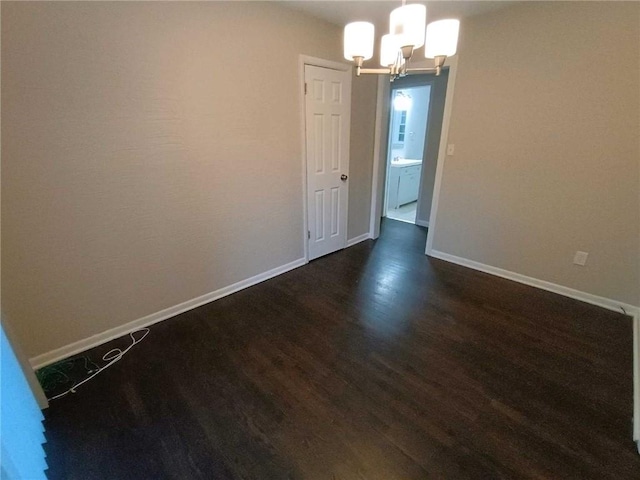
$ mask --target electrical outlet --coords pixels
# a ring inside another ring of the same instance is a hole
[[[448,144],[447,149],[447,155],[451,155],[450,156],[454,155],[455,147],[455,145],[453,144]]]
[[[586,264],[588,256],[588,252],[578,251],[577,250],[574,256],[573,263],[577,265],[583,266]]]

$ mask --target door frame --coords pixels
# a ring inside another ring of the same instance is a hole
[[[378,87],[374,139],[373,171],[372,178],[370,224],[370,235],[374,240],[380,236],[380,227],[383,205],[383,197],[385,181],[385,171],[388,152],[389,118],[389,108],[390,88],[388,76],[381,76],[378,80]],[[458,56],[446,58],[445,66],[449,66],[449,77],[447,83],[441,135],[437,161],[432,203],[430,215],[425,254],[429,255],[432,249],[437,217],[439,198],[446,154],[453,102],[455,82],[458,68]],[[416,66],[423,67],[431,66],[427,60],[422,62],[416,62]]]
[[[301,146],[302,176],[302,198],[303,214],[302,237],[305,263],[309,263],[309,250],[308,235],[309,227],[308,223],[307,178],[306,132],[305,125],[305,66],[308,65],[346,72],[352,73],[353,65],[300,54],[298,61],[298,73],[299,83],[298,87],[299,103],[299,118]],[[348,226],[348,205],[345,213]],[[352,107],[350,103],[349,108],[350,113],[352,113]],[[347,190],[350,185],[347,184]]]
[[[430,99],[427,111],[427,119],[425,129],[425,137],[423,147],[423,152],[428,140],[427,135],[429,130],[431,118],[430,112],[432,104],[431,97],[433,94],[433,87],[435,80],[430,78],[425,81],[421,81],[425,74],[405,77],[410,80],[406,82],[408,85],[389,88],[389,94],[388,101],[390,106],[393,101],[393,91],[425,86],[429,86],[431,90],[429,95]],[[387,149],[387,154],[385,158],[384,176],[384,180],[382,188],[383,201],[381,215],[385,217],[388,209],[388,179],[390,171],[388,148],[391,144],[390,135],[391,134],[392,122],[388,120]],[[421,198],[423,191],[424,168],[421,168],[420,172],[419,187],[416,212],[416,217],[413,223],[420,226],[429,226],[428,222],[425,224],[416,220],[420,212]],[[391,118],[391,108],[389,108],[389,119]]]

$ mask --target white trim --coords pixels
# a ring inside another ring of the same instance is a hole
[[[584,292],[567,287],[513,272],[431,249],[428,255],[435,258],[494,275],[581,301],[620,313],[625,313],[632,317],[633,325],[633,439],[637,444],[638,451],[640,454],[640,307]]]
[[[363,234],[348,240],[347,241],[347,247],[350,247],[354,245],[369,239],[372,238],[369,232],[367,232]]]
[[[309,256],[308,235],[308,220],[307,191],[306,150],[305,112],[305,67],[306,57],[300,54],[298,63],[299,77],[299,123],[300,129],[302,172],[301,178],[302,184],[302,198],[303,220],[302,231],[303,253],[305,261],[308,261]]]
[[[306,259],[302,258],[294,261],[206,294],[146,316],[125,324],[37,356],[30,359],[29,362],[34,369],[40,368],[102,344],[141,328],[149,326],[229,295],[277,276],[304,265],[308,263]]]
[[[301,54],[299,57],[299,63],[302,67],[301,71],[303,83],[304,83],[304,65],[310,65],[325,68],[341,71],[352,71],[353,67],[351,64],[347,63],[333,61],[311,56]]]
[[[429,217],[430,227],[427,234],[427,240],[425,249],[425,253],[429,254],[433,247],[433,241],[435,233],[440,191],[446,157],[447,144],[453,106],[454,90],[458,67],[458,56],[446,60],[451,60],[447,85],[444,110],[439,152],[436,170],[430,215]]]
[[[637,316],[640,311],[640,307],[635,306],[614,300],[584,292],[543,280],[538,279],[485,264],[432,249],[429,253],[429,256],[493,275],[555,293],[614,311],[623,314],[623,308],[627,315],[633,316]]]
[[[638,309],[632,314],[633,320],[633,390],[633,439],[637,444],[639,454],[640,452],[640,309]]]
[[[429,222],[427,221],[420,220],[416,219],[415,224],[419,226],[425,227],[429,227]]]

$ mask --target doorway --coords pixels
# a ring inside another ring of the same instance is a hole
[[[387,151],[385,200],[384,213],[387,218],[415,224],[420,188],[420,182],[425,146],[431,91],[431,84],[405,87],[394,82],[391,91],[391,98],[389,122],[389,141]]]
[[[415,224],[420,226],[429,227],[433,194],[440,147],[449,70],[445,69],[440,76],[429,74],[408,76],[394,81],[391,85],[389,98],[388,136],[382,211],[382,216],[391,219]]]

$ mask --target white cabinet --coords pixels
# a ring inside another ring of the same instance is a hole
[[[417,200],[419,191],[421,167],[421,164],[406,165],[394,165],[392,161],[389,171],[388,194],[388,208],[397,208],[403,205]]]

